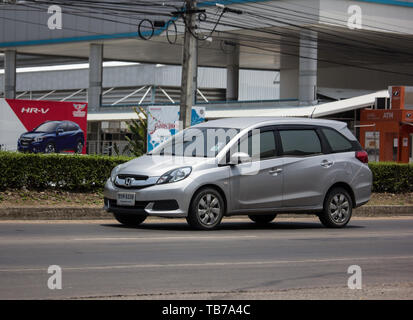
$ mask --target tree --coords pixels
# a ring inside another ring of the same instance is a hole
[[[127,150],[131,153],[136,156],[140,156],[146,153],[147,149],[147,114],[145,110],[141,107],[135,108],[134,110],[138,117],[138,118],[130,121],[127,125],[129,130],[131,134],[131,137],[126,136],[128,143]]]

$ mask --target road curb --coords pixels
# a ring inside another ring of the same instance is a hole
[[[413,215],[413,205],[406,205],[408,206],[400,205],[387,205],[385,206],[363,206],[356,209],[354,211],[353,215],[356,216],[392,216],[409,215]]]
[[[0,208],[0,220],[90,220],[113,219],[112,214],[108,213],[101,208],[92,208],[66,207],[62,208],[50,207],[15,207],[11,208]],[[404,216],[402,215],[413,216],[413,206],[365,206],[358,208],[353,211],[353,216],[369,217]],[[302,217],[303,215],[296,214],[294,215],[288,215],[288,217]]]
[[[113,219],[113,216],[109,213],[100,208],[90,208],[68,207],[63,208],[51,207],[15,207],[13,208],[0,208],[0,220],[80,220],[109,219]]]

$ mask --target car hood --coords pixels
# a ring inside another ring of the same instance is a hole
[[[153,155],[144,155],[121,165],[118,174],[134,174],[150,176],[160,176],[168,171],[179,167],[200,165],[209,161],[214,160],[210,158],[192,157],[164,156]]]
[[[36,137],[43,136],[47,134],[46,132],[28,132],[23,134],[19,137],[24,138],[30,138],[32,139]]]

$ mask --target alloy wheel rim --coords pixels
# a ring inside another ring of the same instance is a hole
[[[204,195],[203,195],[198,203],[198,208],[197,212],[201,222],[205,225],[211,225],[215,224],[218,220],[220,216],[221,210],[220,204],[218,198],[214,195],[209,193]]]
[[[45,149],[45,153],[54,153],[55,151],[55,149],[53,145],[49,144],[50,145],[47,145]]]
[[[337,223],[342,223],[346,221],[349,215],[350,209],[349,201],[345,195],[341,193],[338,193],[330,200],[329,211],[331,218]]]
[[[82,143],[79,142],[77,146],[77,153],[81,153],[83,148],[83,147]]]

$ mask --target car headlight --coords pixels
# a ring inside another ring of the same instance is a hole
[[[43,137],[35,137],[34,140],[35,142],[39,142],[43,141]]]
[[[110,178],[111,182],[114,182],[116,178],[116,176],[121,167],[120,165],[118,166],[117,166],[114,168],[113,169],[111,172],[111,174]]]
[[[175,182],[180,181],[188,177],[192,170],[192,168],[190,167],[184,167],[175,169],[169,171],[164,174],[158,179],[157,184],[162,184]]]

